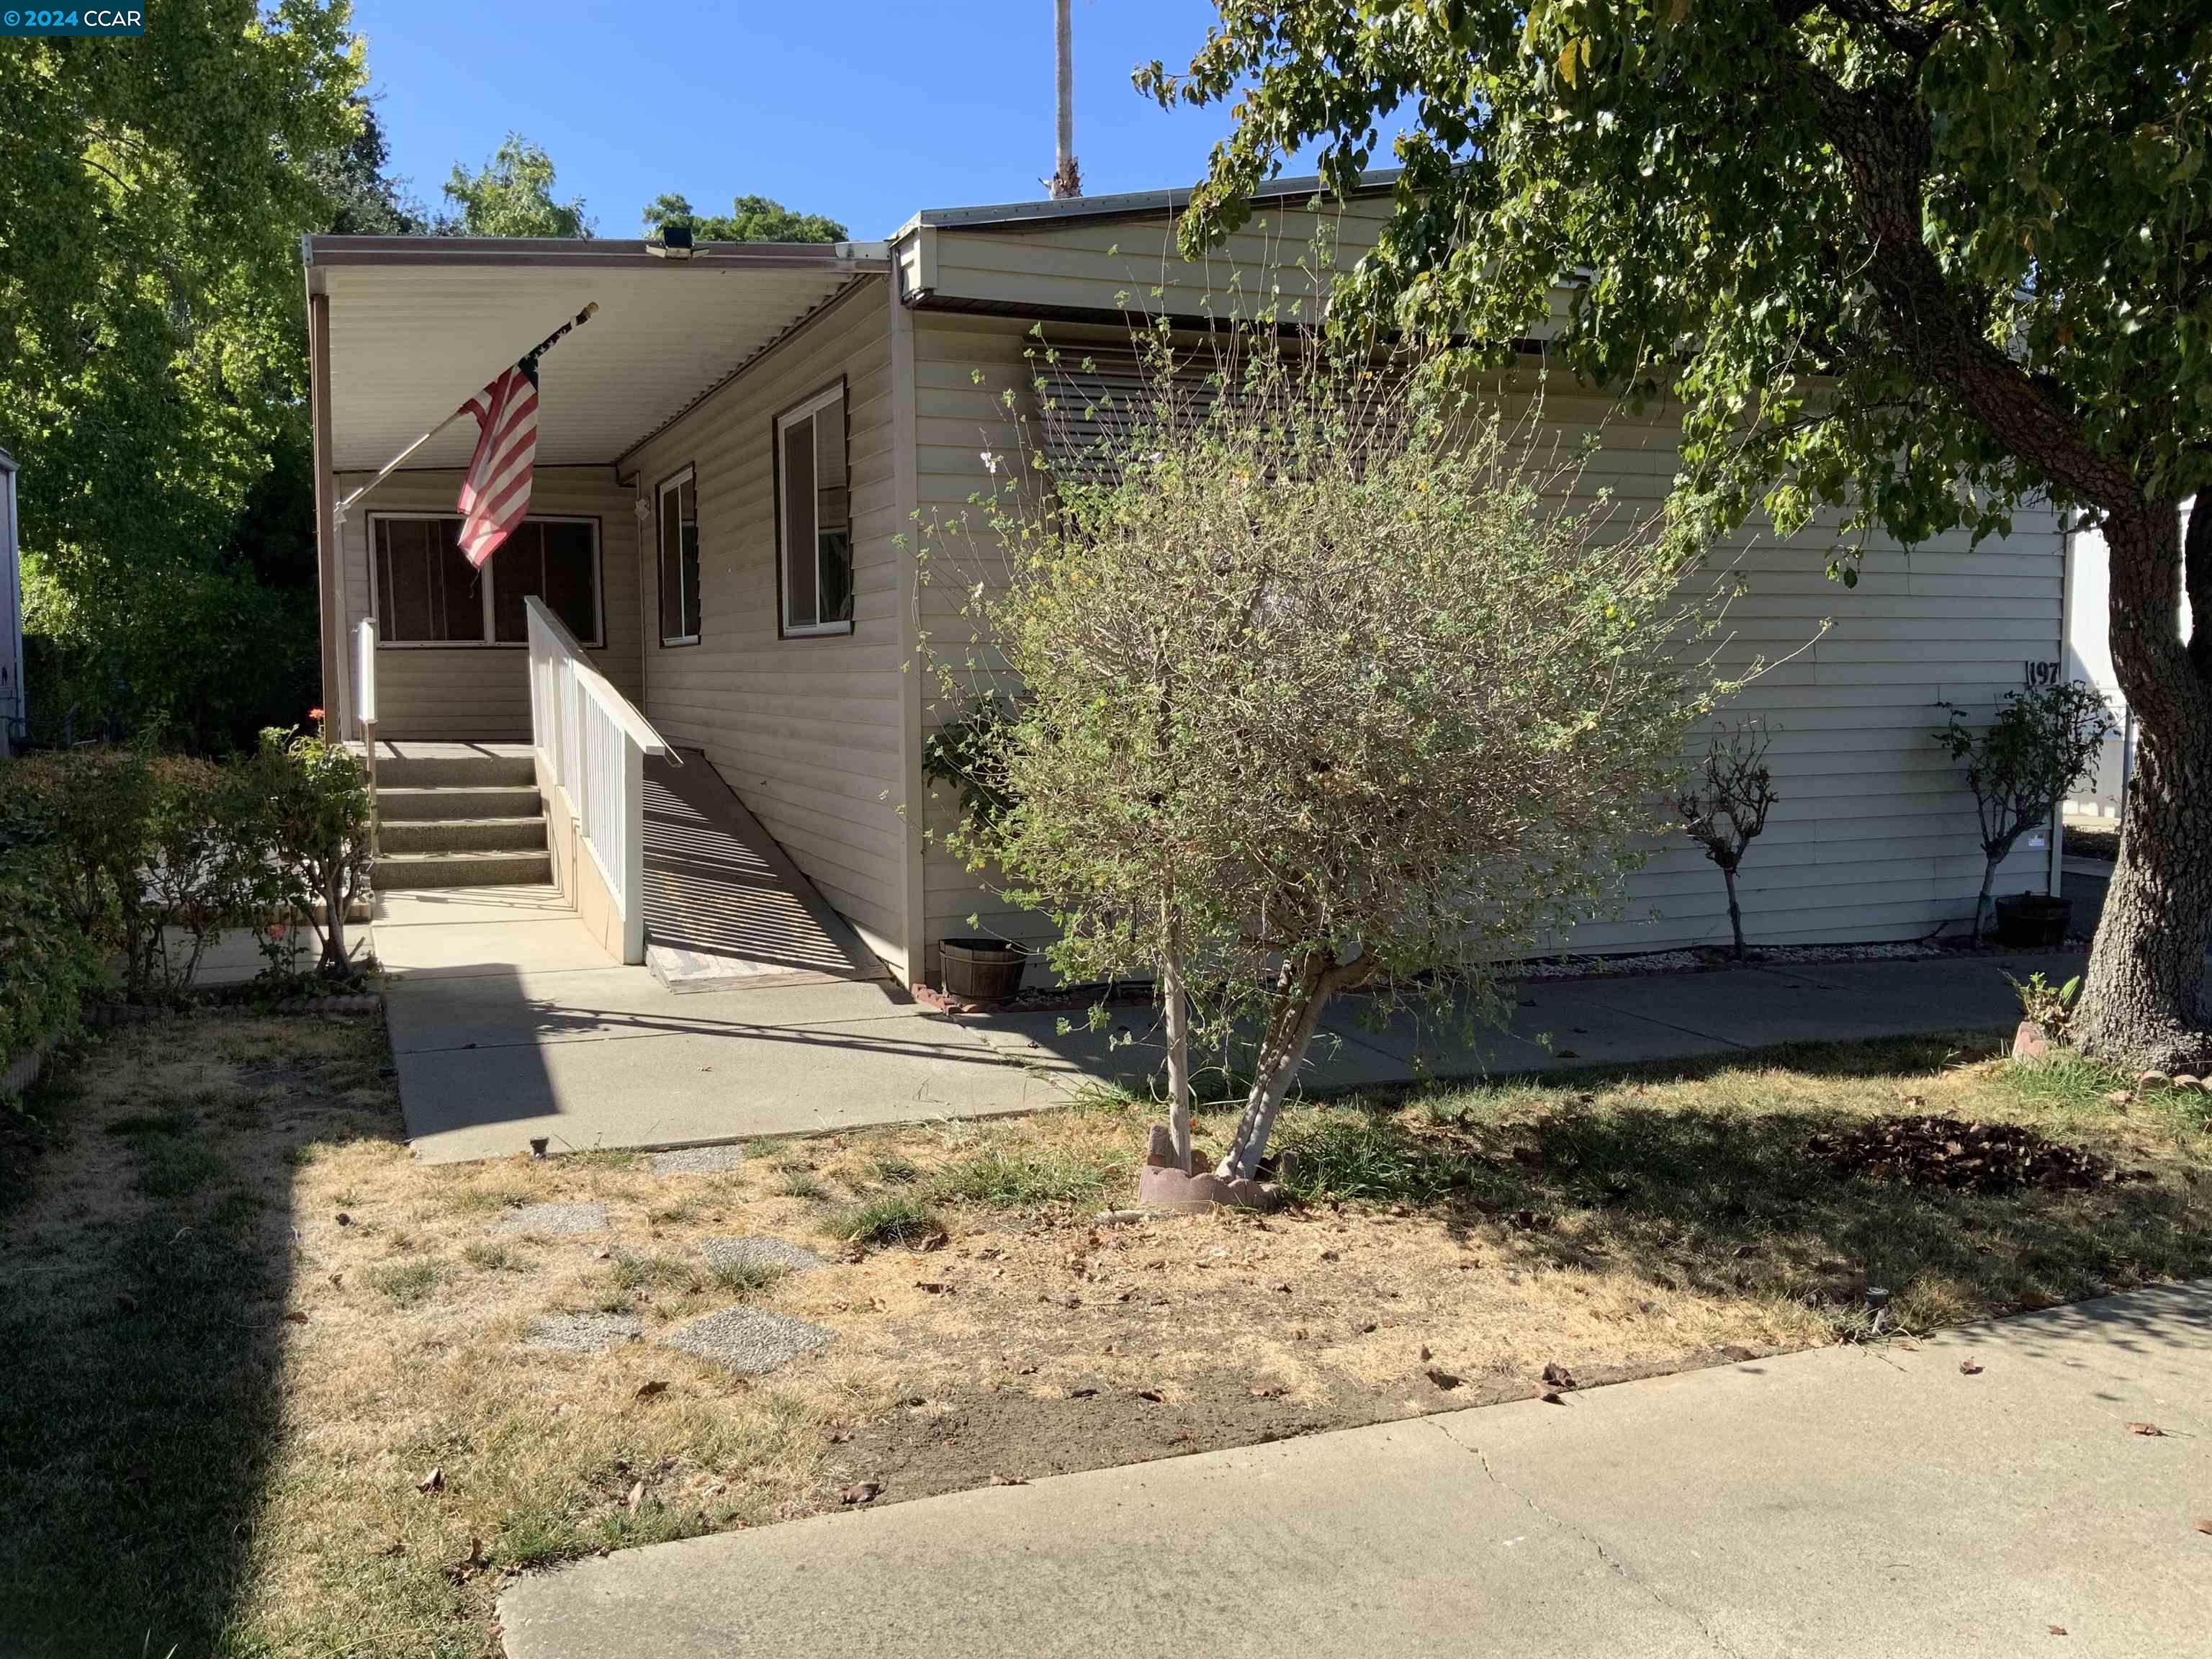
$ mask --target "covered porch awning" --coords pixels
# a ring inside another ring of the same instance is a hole
[[[613,464],[854,282],[888,270],[884,244],[699,244],[689,258],[665,258],[655,246],[638,240],[319,236],[303,240],[319,417],[325,409],[328,471],[374,472],[589,302],[600,307],[589,324],[565,337],[544,362],[537,460],[541,466]],[[409,458],[409,468],[465,467],[477,434],[465,420]]]

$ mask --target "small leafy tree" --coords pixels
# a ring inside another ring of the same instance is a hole
[[[927,644],[946,699],[966,708],[1000,659],[1020,694],[960,733],[960,763],[1004,809],[969,817],[953,840],[975,866],[1004,872],[1004,896],[1057,925],[1048,959],[1070,978],[1155,974],[1169,1022],[1170,1121],[1178,1156],[1188,1158],[1191,1034],[1257,1030],[1245,1109],[1217,1174],[1251,1176],[1331,997],[1359,987],[1386,999],[1421,975],[1493,1008],[1492,964],[1609,902],[1677,771],[1685,738],[1720,689],[1697,648],[1715,608],[1650,527],[1558,504],[1576,477],[1533,465],[1520,434],[1457,389],[1449,358],[1386,364],[1350,345],[1291,350],[1262,329],[1228,332],[1196,354],[1179,353],[1162,333],[1141,340],[1141,388],[1119,403],[1063,403],[1066,363],[1044,350],[1036,428],[970,517],[923,527],[924,580],[957,580],[967,637]]]
[[[319,735],[295,737],[281,727],[265,730],[242,781],[260,803],[255,817],[260,844],[254,865],[260,910],[306,919],[321,944],[320,971],[342,978],[354,972],[345,932],[346,911],[367,884],[371,864],[370,806],[362,765],[344,746]]]
[[[850,233],[845,224],[819,214],[799,212],[763,196],[750,194],[734,198],[730,214],[698,214],[682,193],[668,192],[659,196],[642,210],[643,226],[649,235],[673,225],[688,228],[698,241],[829,243],[849,240]]]
[[[482,168],[472,172],[457,162],[442,190],[458,210],[438,222],[441,234],[499,237],[579,238],[591,236],[595,227],[580,197],[561,202],[555,198],[556,168],[544,149],[519,134],[511,132]]]
[[[1697,771],[1700,787],[1684,789],[1672,799],[1690,836],[1703,847],[1707,859],[1721,869],[1726,886],[1735,959],[1743,961],[1746,952],[1736,873],[1752,842],[1764,831],[1771,809],[1778,802],[1765,756],[1770,743],[1766,734],[1750,721],[1724,728],[1712,738]]]
[[[1934,733],[1935,741],[1966,769],[1967,784],[1976,800],[1985,865],[1973,919],[1972,940],[1978,945],[1990,905],[1996,872],[2023,834],[2047,822],[2066,793],[2094,765],[2102,744],[2116,726],[2103,696],[2086,683],[2071,683],[2005,694],[1990,724],[1978,733],[1968,724],[1964,710],[1951,705],[1948,724]]]

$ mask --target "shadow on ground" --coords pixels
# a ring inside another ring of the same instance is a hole
[[[1947,1068],[1991,1048],[1983,1038],[1795,1047],[1758,1056],[1691,1060],[1502,1089],[1450,1089],[1292,1114],[1280,1142],[1300,1155],[1296,1191],[1309,1204],[1365,1200],[1435,1208],[1462,1232],[1503,1226],[1534,1259],[1564,1267],[1629,1268],[1660,1291],[1784,1297],[1821,1307],[1844,1337],[1864,1334],[1883,1290],[1897,1294],[1893,1316],[1909,1329],[2081,1298],[2146,1282],[2212,1274],[2212,1138],[2186,1101],[2137,1103],[2131,1115],[2106,1099],[2112,1080],[2085,1066],[1993,1074],[1964,1094]],[[1820,1149],[1821,1139],[1879,1117],[1946,1112],[2001,1115],[2109,1160],[2112,1178],[2082,1188],[1975,1193],[1837,1166]]]
[[[161,1022],[115,1035],[97,1068],[70,1069],[28,1104],[32,1120],[0,1146],[0,1237],[7,1266],[0,1289],[0,1345],[9,1375],[0,1401],[0,1644],[11,1655],[203,1655],[222,1648],[253,1548],[264,1478],[282,1430],[282,1353],[292,1255],[289,1169],[309,1142],[332,1135],[391,1135],[397,1127],[374,1031],[331,1028],[303,1054],[296,1034],[272,1043],[274,1020],[214,1016]]]

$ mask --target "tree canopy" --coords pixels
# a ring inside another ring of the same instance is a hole
[[[483,167],[473,172],[457,162],[442,189],[456,210],[441,220],[437,228],[444,234],[480,236],[573,238],[591,236],[596,228],[581,198],[556,200],[556,169],[545,149],[518,133],[510,133]]]
[[[1356,287],[1364,306],[1407,324],[1503,343],[1529,332],[1563,284],[1570,301],[1555,349],[1592,379],[1638,392],[1680,394],[1692,420],[1686,458],[1711,505],[1739,517],[1759,493],[1785,528],[1827,502],[1911,544],[1960,524],[1994,530],[2030,491],[2088,503],[2117,489],[2183,496],[2212,476],[2212,21],[2193,0],[2130,0],[2100,7],[2036,0],[1491,0],[1490,3],[1300,1],[1224,8],[1224,26],[1180,76],[1155,64],[1138,78],[1162,98],[1218,100],[1255,76],[1186,228],[1200,239],[1234,224],[1250,191],[1294,148],[1318,140],[1324,177],[1343,189],[1376,159],[1382,127],[1403,118],[1395,223]]]
[[[1234,101],[1234,120],[1182,228],[1194,246],[1232,228],[1285,156],[1312,145],[1328,185],[1348,191],[1398,124],[1394,219],[1340,300],[1346,313],[1504,351],[1559,313],[1547,354],[1631,400],[1678,399],[1685,428],[1674,521],[1692,540],[1731,528],[1762,506],[1785,534],[1833,507],[1844,576],[1857,536],[1879,528],[1910,546],[1961,527],[1981,538],[2037,495],[2100,521],[2112,551],[2112,637],[2120,683],[2141,720],[2142,761],[2078,1029],[2112,1055],[2171,1063],[2207,1048],[2200,1006],[2212,879],[2189,850],[2212,837],[2212,514],[2198,514],[2185,555],[2177,510],[2212,474],[2212,16],[2199,0],[1220,0],[1220,21],[1184,71],[1142,67],[1136,80],[1164,101]],[[2185,639],[2177,621],[2185,579],[2197,625]]]
[[[730,215],[699,215],[683,195],[672,192],[660,195],[644,209],[641,217],[648,235],[672,223],[689,227],[696,240],[742,242],[836,242],[849,240],[849,232],[844,224],[821,215],[796,212],[766,197],[749,194],[735,197]]]
[[[0,107],[8,112],[0,166],[8,209],[0,241],[0,441],[18,459],[27,629],[52,654],[33,688],[33,718],[55,720],[80,703],[86,722],[111,713],[198,732],[252,723],[301,672],[295,599],[263,581],[254,551],[234,545],[240,515],[301,439],[305,354],[297,238],[331,222],[335,208],[324,180],[360,136],[362,60],[343,0],[176,0],[151,12],[142,40],[25,38],[0,54]]]

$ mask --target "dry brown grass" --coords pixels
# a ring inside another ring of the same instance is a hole
[[[1924,1043],[1823,1051],[1686,1074],[1440,1092],[1410,1103],[1300,1109],[1285,1131],[1305,1155],[1308,1203],[1291,1214],[1094,1224],[1095,1211],[1125,1199],[1148,1109],[1117,1101],[1025,1120],[912,1127],[757,1146],[737,1172],[654,1177],[646,1159],[605,1154],[422,1170],[401,1146],[379,1030],[231,1015],[130,1032],[82,1064],[45,1109],[67,1128],[8,1213],[0,1340],[53,1358],[0,1419],[0,1500],[27,1523],[0,1547],[0,1627],[33,1633],[28,1651],[493,1654],[492,1600],[505,1574],[586,1553],[833,1509],[848,1482],[880,1482],[885,1500],[1536,1393],[1547,1363],[1589,1383],[1867,1334],[1866,1285],[1893,1286],[1897,1317],[1911,1328],[2212,1266],[2212,1142],[2185,1102],[2105,1102],[2106,1079],[2066,1067],[2027,1075]],[[1838,1124],[1901,1110],[2009,1116],[2092,1145],[2150,1180],[2090,1193],[1930,1196],[1838,1175],[1804,1145]],[[741,1299],[832,1328],[837,1343],[756,1382],[723,1375],[654,1340],[687,1318]],[[717,1283],[702,1243],[731,1235],[776,1235],[820,1249],[830,1267],[764,1283]],[[541,1314],[629,1312],[647,1338],[597,1357],[530,1350],[521,1338]],[[853,1251],[833,1239],[856,1207],[896,1202],[931,1213],[950,1234],[943,1249]],[[511,1208],[544,1200],[605,1202],[609,1233],[537,1238],[489,1231]]]

